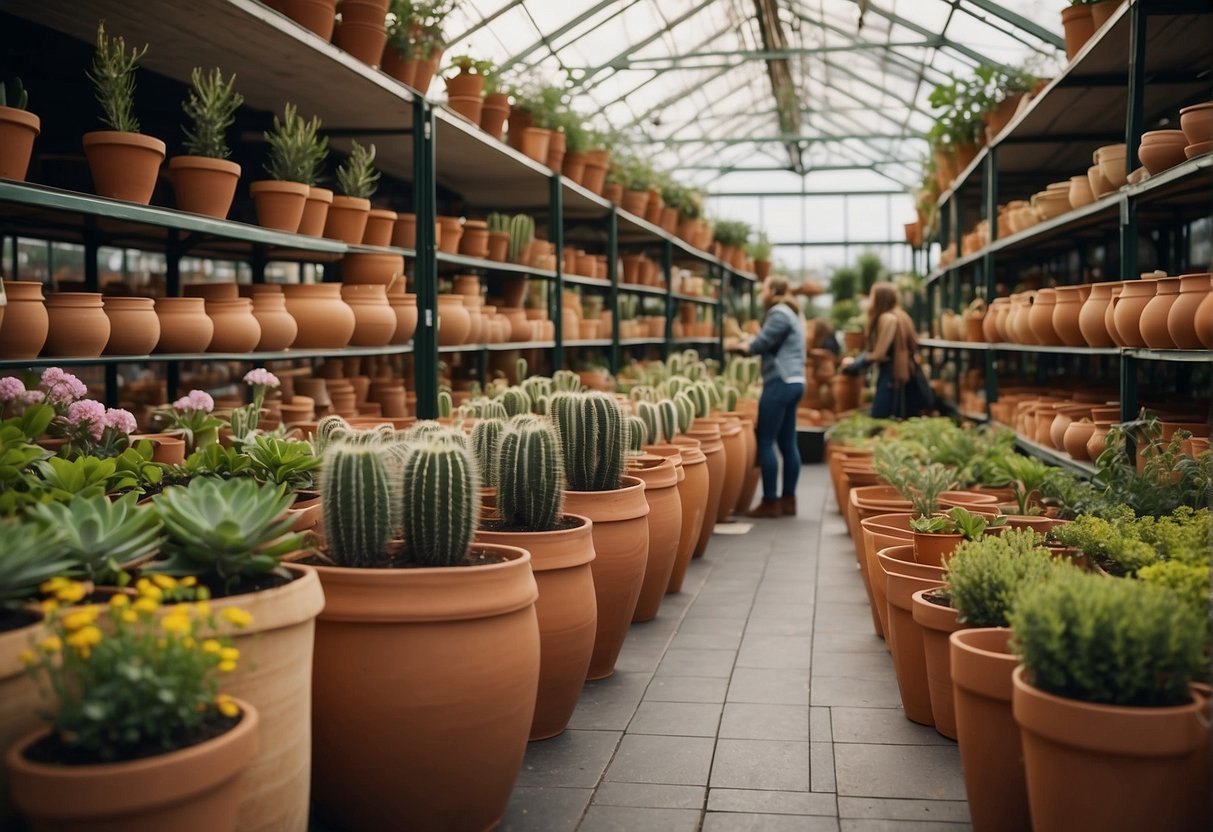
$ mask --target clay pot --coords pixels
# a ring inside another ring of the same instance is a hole
[[[1179,276],[1179,294],[1170,307],[1167,318],[1167,329],[1170,338],[1177,348],[1191,350],[1200,349],[1202,345],[1196,329],[1197,311],[1210,292],[1210,274],[1190,274]]]
[[[376,209],[372,208],[369,212],[362,240],[363,245],[387,247],[391,244],[394,227],[398,217],[396,212],[384,209]]]
[[[577,184],[580,184],[584,176],[586,168],[587,154],[575,151],[570,151],[565,154],[563,161],[561,172],[565,178]]]
[[[21,182],[25,181],[35,139],[40,132],[41,122],[38,116],[25,110],[5,106],[0,108],[0,178]]]
[[[728,522],[732,516],[748,469],[745,438],[742,434],[742,425],[737,417],[725,415],[721,419],[720,434],[725,453],[726,472],[715,522]]]
[[[547,129],[529,126],[522,131],[520,150],[526,156],[542,164],[546,164],[551,143],[552,131]]]
[[[893,658],[896,675],[906,717],[912,721],[926,725],[933,725],[933,719],[921,627],[913,618],[913,594],[921,590],[943,586],[942,569],[919,564],[910,565],[906,562],[912,558],[912,547],[898,546],[878,553],[878,559],[885,572],[885,584],[888,606],[888,624],[885,633]]]
[[[909,526],[909,521],[914,516],[906,511],[865,517],[859,521],[862,544],[862,552],[858,559],[861,575],[868,598],[874,630],[877,636],[888,639],[888,608],[885,576],[878,559],[879,553],[895,546],[908,546],[911,558],[913,533]]]
[[[1213,291],[1209,292],[1196,310],[1195,327],[1197,335],[1204,347],[1213,349]]]
[[[504,812],[523,758],[534,713],[540,661],[540,643],[535,607],[538,594],[528,552],[513,547],[480,544],[476,547],[509,558],[504,563],[450,568],[368,569],[317,567],[326,597],[316,630],[313,683],[313,799],[323,823],[361,829],[480,830],[495,827]]]
[[[160,336],[155,349],[156,353],[181,354],[202,352],[206,350],[214,334],[214,325],[206,313],[205,302],[202,298],[156,298],[155,310],[160,326]]]
[[[382,59],[387,40],[386,21],[386,5],[378,2],[359,2],[359,0],[342,0],[340,7],[342,19],[335,29],[333,36],[333,43],[367,65],[378,66]]]
[[[418,312],[415,294],[406,294],[400,295],[394,294],[388,296],[389,304],[392,308],[396,317],[396,327],[393,333],[390,343],[394,345],[400,345],[407,344],[411,339],[415,331],[418,319]]]
[[[436,221],[439,229],[438,250],[445,253],[456,254],[459,250],[460,241],[463,233],[462,222],[459,217],[443,216],[438,216]]]
[[[605,184],[605,178],[610,164],[610,150],[603,148],[597,148],[587,152],[585,172],[581,183],[583,187],[598,195],[603,195]]]
[[[1155,280],[1156,288],[1155,295],[1149,299],[1142,312],[1139,323],[1140,335],[1146,346],[1152,349],[1176,349],[1177,345],[1170,335],[1168,327],[1169,314],[1173,305],[1180,298],[1180,277],[1167,277]]]
[[[1143,279],[1124,281],[1119,298],[1114,299],[1114,317],[1116,334],[1121,345],[1126,347],[1143,348],[1146,344],[1141,332],[1141,319],[1146,306],[1156,294],[1157,279],[1141,278]]]
[[[0,633],[0,704],[0,747],[8,749],[18,740],[43,724],[39,714],[43,701],[34,678],[27,673],[19,658],[21,652],[48,635],[40,621],[35,622]],[[19,822],[12,809],[9,788],[4,770],[0,766],[0,827],[17,829]]]
[[[943,534],[925,533],[914,531],[912,535],[912,542],[915,560],[919,563],[932,566],[942,566],[945,559],[951,555],[963,540],[963,536],[959,534]]]
[[[207,348],[207,352],[238,353],[250,352],[255,349],[261,338],[260,326],[252,311],[252,301],[247,298],[238,298],[231,300],[205,300],[205,309],[213,324],[213,336]]]
[[[1104,175],[1099,165],[1095,165],[1088,168],[1088,182],[1094,199],[1098,199],[1116,189],[1107,179]]]
[[[693,557],[703,557],[713,532],[725,481],[727,474],[727,461],[723,442],[721,438],[719,420],[696,418],[686,436],[699,440],[701,452],[705,455],[709,480],[709,487],[705,515],[699,537],[693,553]]]
[[[510,110],[508,94],[502,93],[495,93],[485,97],[481,110],[480,123],[481,129],[499,141],[503,139],[505,122],[509,115]]]
[[[393,254],[365,253],[358,252],[344,255],[341,262],[341,279],[344,284],[376,284],[388,287],[395,282],[403,279],[405,272],[405,261],[403,255]]]
[[[94,357],[102,354],[110,335],[110,324],[102,305],[102,297],[99,293],[77,292],[57,292],[49,295],[45,302],[49,328],[42,354],[46,356]]]
[[[649,508],[647,518],[649,549],[643,580],[632,621],[637,622],[649,621],[656,617],[662,600],[666,593],[677,556],[682,525],[682,511],[678,488],[680,476],[679,467],[672,458],[646,454],[637,458],[634,464],[629,466],[629,473],[644,482],[644,496]]]
[[[197,282],[184,284],[181,288],[181,296],[201,298],[205,300],[235,300],[241,297],[241,287],[234,283],[222,283]]]
[[[464,255],[483,259],[488,257],[489,251],[489,235],[486,221],[480,220],[466,220],[463,225],[463,233],[459,243],[459,253]]]
[[[146,205],[150,203],[157,179],[160,165],[165,160],[166,148],[164,142],[153,137],[135,133],[115,131],[94,131],[83,135],[83,147],[97,195]]]
[[[1048,428],[1048,440],[1047,445],[1059,450],[1064,450],[1064,437],[1067,430],[1075,418],[1090,417],[1090,407],[1086,405],[1055,405],[1055,414]]]
[[[1071,208],[1079,208],[1094,202],[1095,197],[1089,177],[1085,176],[1074,176],[1070,178],[1070,187],[1068,193],[1068,200]]]
[[[625,191],[622,198],[621,208],[639,217],[643,217],[647,209],[648,202],[650,197],[648,191]]]
[[[698,541],[706,515],[706,507],[710,488],[706,457],[700,449],[699,441],[689,437],[681,436],[672,439],[670,445],[648,445],[645,449],[661,455],[676,451],[681,459],[683,477],[678,484],[678,488],[682,517],[678,548],[669,583],[666,589],[667,594],[680,592],[686,571]]]
[[[547,157],[545,163],[549,169],[557,173],[561,172],[564,158],[566,154],[566,136],[562,128],[552,132]]]
[[[1046,288],[1038,291],[1028,316],[1029,328],[1034,336],[1035,342],[1042,345],[1059,346],[1064,343],[1053,327],[1052,319],[1056,305],[1056,295],[1055,290]]]
[[[953,689],[949,640],[951,633],[967,628],[958,621],[958,611],[949,606],[936,604],[924,597],[929,590],[920,590],[912,595],[912,614],[914,622],[921,628],[928,686],[934,723],[937,732],[951,739],[957,739],[957,730],[953,696]]]
[[[334,195],[331,190],[313,186],[309,186],[302,217],[297,230],[300,234],[316,237],[322,236],[327,219],[329,209],[332,203]]]
[[[283,12],[290,18],[311,31],[326,42],[331,40],[336,23],[335,12],[338,0],[283,0]]]
[[[355,326],[349,342],[350,346],[367,347],[385,346],[391,341],[397,326],[397,317],[388,303],[384,285],[378,284],[343,284],[341,288],[341,297],[354,312]]]
[[[1095,28],[1089,5],[1080,5],[1064,8],[1061,12],[1061,18],[1064,31],[1065,49],[1068,60],[1072,60],[1094,34]]]
[[[1099,456],[1106,448],[1106,441],[1111,426],[1117,422],[1113,420],[1105,419],[1095,419],[1091,433],[1086,446],[1087,458],[1092,461],[1097,460]]]
[[[462,296],[457,294],[439,294],[438,299],[438,342],[440,346],[453,346],[465,343],[470,333],[471,327],[471,318],[464,304]]]
[[[1117,144],[1102,147],[1095,151],[1093,158],[1104,178],[1113,191],[1124,186],[1127,182],[1128,171],[1126,167],[1126,144]]]
[[[263,227],[293,233],[298,232],[303,219],[305,207],[308,201],[310,190],[307,184],[274,180],[261,180],[250,184],[249,191],[255,203],[258,224]]]
[[[287,311],[296,321],[298,333],[292,347],[298,349],[338,349],[348,345],[355,329],[356,319],[353,311],[341,298],[341,284],[333,283],[289,284],[283,286]]]
[[[169,160],[169,173],[176,197],[177,207],[181,210],[226,220],[234,198],[242,167],[226,159],[195,156],[179,156]]]
[[[1063,438],[1062,444],[1066,452],[1071,458],[1081,461],[1087,461],[1091,459],[1087,446],[1095,426],[1092,421],[1073,420],[1066,428]]]
[[[49,322],[43,294],[43,284],[38,281],[13,281],[5,280],[2,285],[8,302],[3,317],[0,321],[0,358],[11,359],[33,359],[40,353],[47,339]]]
[[[955,631],[949,638],[956,732],[970,814],[974,828],[991,832],[1015,832],[1030,828],[1026,786],[1019,730],[1012,714],[1012,674],[1019,662],[1009,649],[1010,630],[1006,628],[979,628]]]
[[[859,406],[863,388],[863,379],[859,377],[839,374],[834,376],[830,383],[835,405],[835,411],[841,413],[856,410]]]
[[[526,341],[531,339],[531,329],[526,314],[526,310],[519,308],[507,308],[499,311],[500,315],[506,319],[510,326],[508,341]]]
[[[1120,283],[1098,283],[1092,285],[1090,293],[1079,314],[1079,327],[1084,340],[1088,346],[1102,348],[1114,346],[1114,342],[1105,324],[1105,320],[1111,301],[1112,288],[1119,287]]]
[[[298,325],[292,316],[287,312],[285,296],[280,292],[254,292],[252,300],[252,314],[260,326],[261,336],[255,348],[258,351],[272,351],[288,349],[294,342],[298,333]]]
[[[1185,161],[1186,157],[1184,150],[1188,141],[1181,130],[1159,130],[1144,133],[1138,151],[1139,160],[1151,175],[1156,175]]]
[[[982,321],[982,333],[984,341],[991,343],[996,343],[1003,340],[998,328],[999,320],[1007,310],[1009,303],[1009,298],[997,298],[992,302],[986,315]]]
[[[391,242],[391,246],[412,250],[416,248],[416,215],[412,213],[398,213],[398,217],[394,227]]]
[[[369,199],[339,195],[335,195],[326,219],[323,236],[330,239],[340,240],[351,245],[361,244],[364,236],[370,209]]]
[[[1196,145],[1213,141],[1213,102],[1205,102],[1180,109],[1180,124],[1189,145]]]
[[[508,253],[510,241],[508,232],[489,232],[487,256],[489,260],[496,262],[506,262],[508,258]]]
[[[1055,291],[1055,302],[1052,313],[1051,328],[1063,346],[1088,346],[1080,327],[1080,319],[1082,308],[1091,291],[1091,286],[1079,285],[1058,287]]]
[[[148,355],[153,351],[160,337],[160,322],[156,315],[153,298],[115,296],[103,298],[103,310],[110,323],[110,335],[103,353],[109,355]]]

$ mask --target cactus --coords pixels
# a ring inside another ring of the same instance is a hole
[[[471,445],[477,460],[479,469],[483,474],[483,486],[488,487],[497,487],[498,471],[496,464],[496,456],[505,426],[504,419],[494,419],[481,419],[472,427],[471,436]]]
[[[19,110],[26,110],[28,106],[28,95],[20,78],[15,77],[7,82],[0,82],[0,107],[8,107]]]
[[[509,387],[502,392],[498,400],[504,408],[507,415],[511,417],[523,414],[530,413],[532,405],[531,398],[522,387]]]
[[[528,367],[528,363],[526,359],[520,356],[516,361],[515,366],[517,380],[520,384],[529,377]]]
[[[404,545],[405,554],[411,562],[432,566],[455,566],[466,557],[478,521],[479,485],[475,462],[468,450],[455,441],[447,441],[440,437],[414,445],[405,458],[402,493]]]
[[[445,389],[439,391],[437,398],[437,405],[439,418],[451,418],[453,410],[453,400],[451,392]]]
[[[392,505],[393,493],[380,447],[337,443],[328,448],[324,456],[322,506],[329,556],[337,565],[345,567],[370,567],[381,565],[387,556],[392,532]]]
[[[532,532],[551,530],[562,514],[564,482],[564,468],[560,453],[560,442],[553,425],[544,418],[527,414],[514,418],[508,423],[502,436],[497,462],[498,508],[506,526]]]
[[[648,439],[647,423],[644,419],[636,415],[630,415],[626,417],[628,449],[633,452],[640,452],[643,445],[647,443]]]
[[[535,234],[535,224],[534,219],[526,215],[516,215],[511,218],[508,230],[510,235],[509,254],[509,260],[516,263],[521,262],[527,247],[533,241]]]
[[[412,443],[428,441],[436,437],[444,435],[449,429],[436,421],[428,420],[415,423],[405,434],[405,441]]]
[[[580,378],[575,372],[561,369],[554,372],[552,379],[552,385],[554,391],[561,392],[580,392],[584,389],[581,383]]]
[[[534,413],[540,415],[548,415],[550,411],[550,396],[546,395],[542,395],[535,399],[533,409]]]
[[[487,218],[487,224],[489,232],[509,233],[511,219],[509,215],[498,213],[490,213]]]
[[[723,408],[725,412],[732,413],[736,411],[739,398],[739,393],[736,387],[730,385],[725,387],[724,392],[724,397]]]
[[[667,399],[657,404],[658,420],[658,425],[660,429],[660,437],[667,442],[672,441],[680,432],[680,421],[679,408],[675,400]]]
[[[685,433],[690,430],[695,414],[695,403],[688,392],[683,391],[677,394],[673,400],[677,407],[678,413],[678,429],[679,433]]]
[[[481,384],[479,381],[472,381],[469,386],[469,393],[471,398],[476,399],[485,395]]]
[[[637,417],[644,421],[646,442],[658,442],[662,440],[660,406],[649,401],[641,401],[636,404]]]
[[[322,456],[329,446],[335,443],[350,440],[355,434],[354,430],[341,416],[326,416],[318,422],[312,438],[313,453],[318,456]]]
[[[559,433],[569,488],[576,491],[605,491],[619,488],[625,465],[625,452],[628,446],[628,427],[614,398],[606,393],[591,392],[587,393],[559,393],[553,396],[550,405],[551,415]]]
[[[685,362],[682,354],[676,353],[669,356],[666,363],[671,374],[678,375],[682,373],[683,367]]]

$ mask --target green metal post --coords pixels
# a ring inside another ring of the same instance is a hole
[[[618,226],[617,207],[612,203],[607,216],[607,257],[608,277],[610,284],[608,303],[612,313],[611,344],[609,358],[610,373],[616,374],[620,366],[620,323],[618,315],[618,284],[619,280],[618,269]]]
[[[549,315],[554,324],[555,340],[552,354],[553,370],[564,367],[564,353],[563,344],[564,340],[562,307],[563,301],[563,258],[564,240],[562,178],[560,173],[554,173],[550,180],[550,211],[549,230],[550,240],[555,248],[555,262],[554,297],[549,297]]]
[[[662,347],[662,359],[668,358],[671,350],[673,334],[673,320],[675,312],[673,293],[672,268],[673,254],[671,241],[665,240],[662,249],[662,270],[666,283],[666,316],[665,337]]]
[[[438,415],[437,398],[439,378],[438,365],[437,267],[435,241],[436,192],[433,114],[424,98],[416,97],[413,104],[414,209],[417,217],[416,230],[417,249],[414,278],[414,290],[417,296],[418,322],[414,337],[414,382],[417,398],[417,417],[431,420]]]

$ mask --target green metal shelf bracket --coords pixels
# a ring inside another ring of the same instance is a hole
[[[417,253],[414,278],[414,290],[417,296],[418,323],[414,336],[414,382],[417,399],[417,417],[423,419],[437,418],[437,399],[439,376],[437,293],[438,276],[435,241],[436,191],[434,135],[435,127],[433,111],[424,99],[418,95],[413,102],[414,209],[417,217],[416,232]]]
[[[620,368],[620,324],[618,312],[619,279],[618,268],[618,222],[617,207],[612,203],[607,216],[607,257],[608,277],[610,284],[608,303],[611,310],[612,325],[609,363],[611,374],[617,374]]]

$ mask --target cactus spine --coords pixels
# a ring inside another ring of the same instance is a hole
[[[497,461],[498,507],[505,525],[532,532],[551,530],[562,514],[564,482],[564,468],[560,452],[560,443],[555,429],[546,419],[528,414],[510,420],[502,437]]]
[[[452,566],[458,564],[467,554],[478,519],[479,499],[479,484],[475,463],[469,451],[459,443],[450,441],[440,435],[429,441],[415,445],[405,459],[402,495],[405,550],[411,562],[433,566]]]
[[[573,491],[604,491],[618,489],[624,472],[626,452],[628,445],[628,426],[615,399],[609,395],[598,391],[580,394],[560,393],[554,395],[550,403],[551,414],[559,433],[569,487]]]
[[[374,566],[384,561],[391,538],[393,493],[380,447],[337,443],[329,447],[324,457],[322,506],[329,556],[337,565],[345,567],[363,567]]]
[[[485,487],[497,487],[498,469],[496,465],[496,456],[505,427],[505,422],[501,419],[483,419],[473,425],[471,433],[471,443]]]

